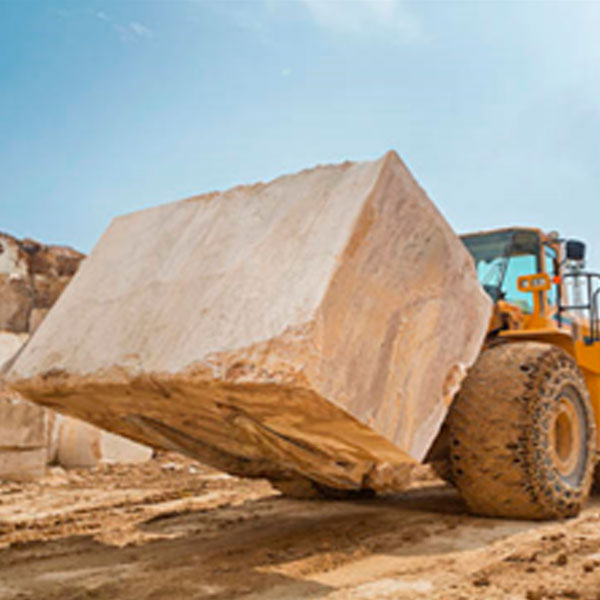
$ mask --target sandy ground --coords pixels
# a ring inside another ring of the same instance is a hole
[[[578,519],[546,524],[471,518],[453,489],[423,471],[409,491],[392,497],[348,502],[300,501],[283,498],[264,481],[248,481],[230,477],[173,454],[139,466],[104,467],[93,471],[53,471],[41,482],[29,484],[0,483],[0,598],[8,600],[43,599],[126,599],[229,598],[286,600],[315,598],[335,600],[426,598],[430,599],[513,598],[517,599],[572,598],[600,600],[600,501],[594,499]]]

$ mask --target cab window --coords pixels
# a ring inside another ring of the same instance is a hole
[[[464,236],[462,239],[474,259],[479,281],[494,302],[502,299],[517,305],[526,313],[533,313],[533,298],[531,293],[520,292],[517,287],[518,276],[537,273],[541,270],[540,251],[540,240],[538,235],[535,231],[525,230],[507,230],[496,232]]]
[[[529,292],[522,292],[517,289],[517,281],[520,276],[535,273],[537,272],[537,256],[530,254],[522,254],[524,255],[512,256],[509,259],[506,271],[503,288],[505,300],[518,306],[526,313],[529,314],[533,312],[533,295]]]
[[[546,272],[551,279],[557,274],[556,270],[557,262],[557,255],[555,250],[548,246],[544,246],[545,268]],[[557,306],[557,286],[554,284],[548,292],[548,302],[551,307]]]

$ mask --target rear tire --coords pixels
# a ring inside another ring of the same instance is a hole
[[[551,519],[577,516],[587,497],[592,483],[595,460],[595,425],[586,385],[576,364],[565,352],[554,346],[532,342],[502,344],[484,351],[469,373],[450,411],[448,424],[450,431],[450,457],[454,482],[472,512],[479,515],[529,519]]]
[[[442,480],[447,483],[454,486],[456,485],[452,468],[452,464],[449,458],[440,460],[430,463],[430,465],[435,474]]]

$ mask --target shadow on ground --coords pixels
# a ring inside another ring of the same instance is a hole
[[[205,510],[163,515],[144,522],[139,528],[146,536],[146,542],[121,548],[107,545],[85,536],[64,538],[56,541],[18,544],[0,552],[0,579],[5,586],[0,590],[7,599],[36,598],[70,600],[89,598],[145,598],[158,600],[177,598],[232,598],[275,588],[285,597],[285,590],[294,590],[293,597],[322,598],[338,588],[315,580],[314,574],[334,570],[371,555],[414,557],[472,550],[495,541],[540,525],[536,523],[479,519],[468,516],[464,505],[455,491],[446,486],[417,489],[393,496],[352,502],[298,501],[275,496]]]

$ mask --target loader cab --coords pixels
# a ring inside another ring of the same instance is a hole
[[[461,239],[473,257],[479,281],[486,292],[495,304],[502,301],[515,305],[526,314],[534,313],[535,299],[530,292],[523,291],[519,285],[519,278],[526,275],[546,272],[551,279],[555,274],[558,264],[558,256],[555,249],[549,246],[543,246],[539,231],[532,229],[508,229],[464,235]],[[555,305],[557,296],[556,289],[551,289],[546,296],[540,291],[541,305]]]
[[[460,237],[473,258],[479,281],[501,315],[499,329],[523,329],[530,330],[567,329],[576,340],[581,337],[586,346],[600,342],[600,273],[585,271],[585,245],[582,241],[559,239],[557,233],[544,234],[540,229],[526,228],[512,228],[464,235]]]

